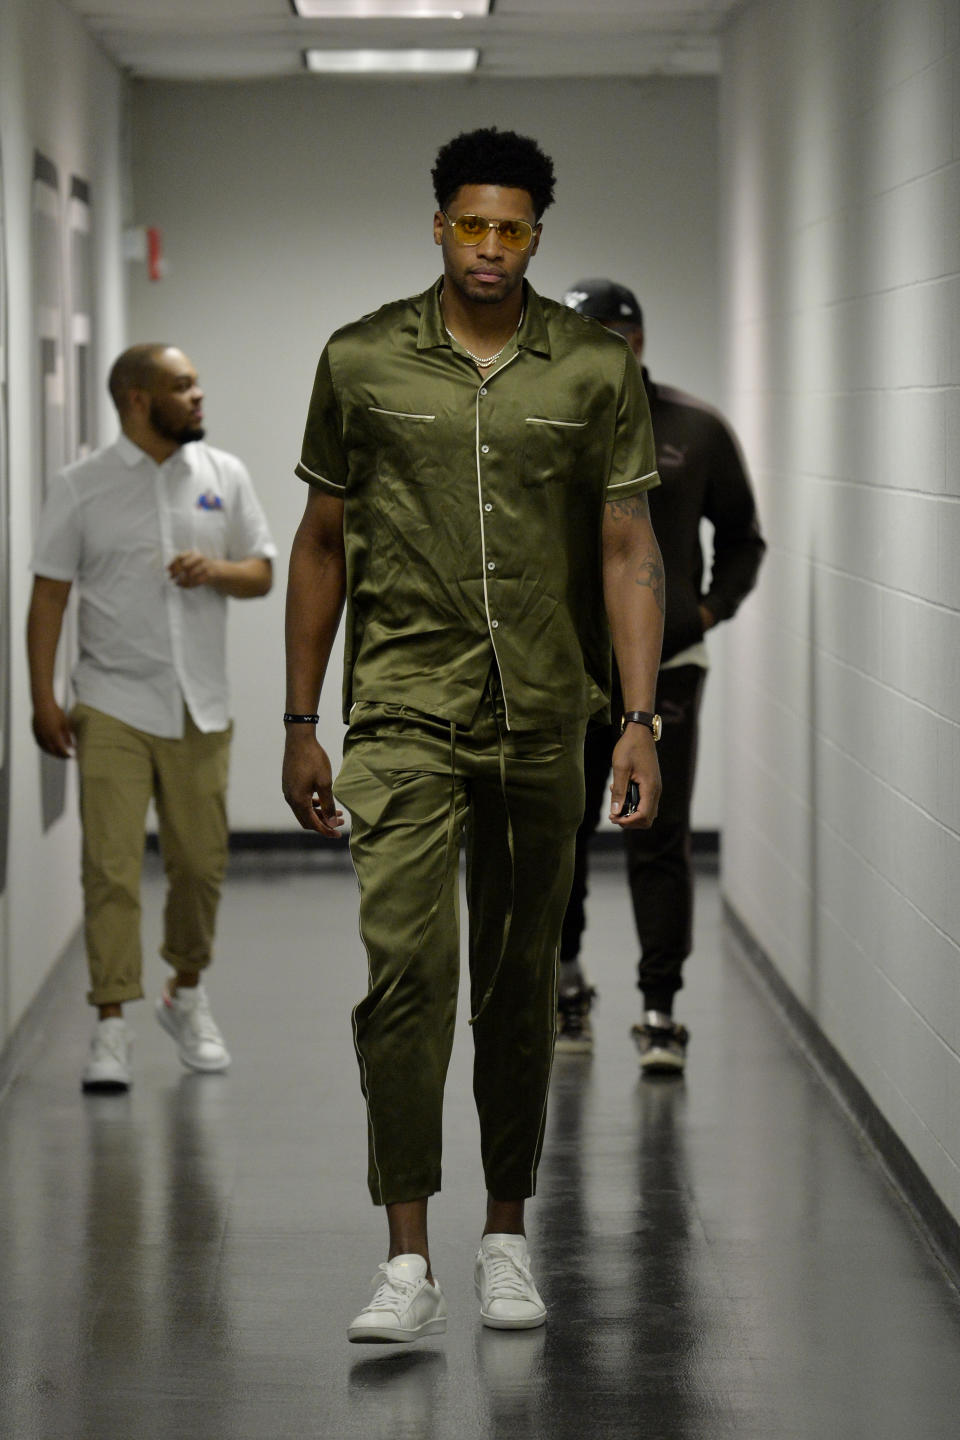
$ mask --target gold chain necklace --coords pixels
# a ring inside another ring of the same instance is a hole
[[[501,348],[493,355],[487,358],[481,357],[471,352],[462,342],[456,341],[478,367],[487,368],[495,363],[505,351],[518,332],[524,318],[525,306],[522,311],[515,330]],[[449,328],[445,326],[446,333],[451,340],[457,340]]]

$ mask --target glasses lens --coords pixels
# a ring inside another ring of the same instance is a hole
[[[504,246],[512,250],[521,251],[527,248],[532,237],[533,229],[527,222],[520,220],[503,220],[498,223],[497,228],[501,241]]]
[[[469,245],[478,244],[486,235],[489,229],[489,223],[479,215],[467,214],[459,217],[451,222],[455,238],[460,244]]]

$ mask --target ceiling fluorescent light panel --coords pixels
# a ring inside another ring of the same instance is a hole
[[[304,18],[333,20],[372,19],[456,19],[484,17],[490,14],[491,0],[291,0],[295,13]]]
[[[476,69],[480,52],[474,48],[464,49],[325,50],[309,49],[304,52],[307,69],[316,73],[361,75],[366,74],[433,74],[468,73]]]

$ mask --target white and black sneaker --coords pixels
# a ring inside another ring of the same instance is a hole
[[[574,986],[559,988],[558,997],[556,1047],[557,1053],[582,1054],[590,1053],[593,1049],[594,1039],[590,1013],[597,991],[592,985],[579,983]]]
[[[92,1038],[87,1062],[82,1073],[81,1083],[84,1093],[115,1093],[128,1091],[132,1082],[130,1055],[133,1037],[123,1017],[113,1017],[98,1021]]]
[[[678,1074],[684,1071],[689,1033],[686,1027],[675,1022],[672,1017],[657,1011],[646,1011],[643,1016],[642,1022],[633,1026],[631,1032],[639,1053],[639,1066],[644,1073]]]

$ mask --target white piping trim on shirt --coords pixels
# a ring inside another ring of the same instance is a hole
[[[651,479],[659,473],[655,470],[634,479],[612,484],[607,487],[608,491],[639,483],[644,480]]]
[[[553,426],[565,428],[586,428],[589,422],[587,421],[573,421],[555,418],[539,417],[526,417],[525,423],[548,426]]]
[[[298,467],[299,469],[304,471],[313,479],[318,480],[339,490],[345,491],[347,487],[332,481],[325,477],[314,472],[301,460]]]
[[[421,414],[410,412],[400,412],[371,405],[367,407],[369,412],[376,413],[388,416],[399,418],[423,421],[434,421],[437,416],[429,414]]]
[[[482,577],[485,615],[487,619],[489,634],[500,678],[501,690],[503,697],[506,728],[510,730],[509,704],[491,622],[487,580],[487,568],[480,444],[480,424],[479,401],[491,380],[517,358],[520,353],[518,349],[508,360],[489,376],[484,378],[477,391],[475,406],[476,421],[475,428],[475,452],[478,487],[478,502],[480,526]]]

